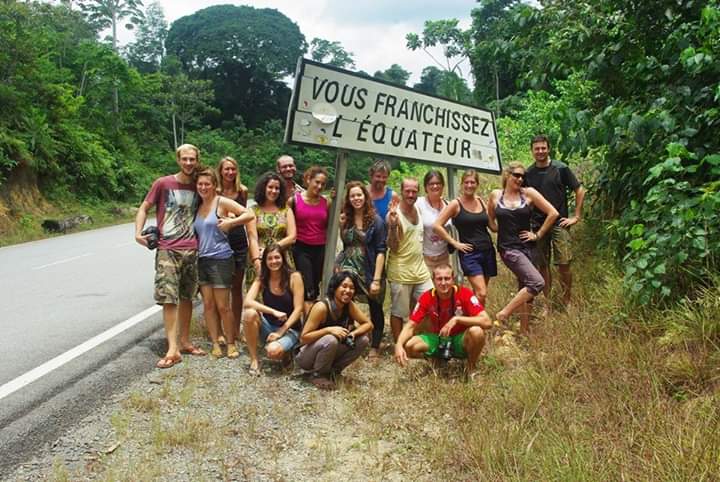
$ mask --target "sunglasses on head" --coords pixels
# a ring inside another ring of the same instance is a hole
[[[522,173],[512,172],[511,175],[512,176],[518,179],[520,179],[524,178],[524,173]]]

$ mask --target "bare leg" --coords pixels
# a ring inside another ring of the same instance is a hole
[[[545,285],[544,283],[543,293],[546,299],[550,301],[551,287],[552,283],[551,270],[549,265],[545,265],[547,266],[537,268],[543,278]]]
[[[527,288],[522,288],[513,298],[496,316],[498,320],[503,321],[507,320],[510,316],[513,313],[527,303],[531,301],[534,297],[528,290]],[[528,316],[524,321],[521,317],[521,334],[528,334],[529,331]]]
[[[172,304],[163,304],[163,318],[168,345],[168,349],[165,357],[176,357],[180,355],[177,337],[178,339],[178,305]]]
[[[562,264],[558,266],[560,276],[560,280],[563,292],[563,302],[565,306],[569,305],[571,300],[572,277],[572,273],[570,268],[570,264]]]
[[[234,344],[236,337],[234,313],[230,303],[230,290],[227,288],[213,288],[213,294],[222,324],[222,328],[228,345]]]
[[[200,288],[203,301],[204,316],[207,328],[211,338],[213,345],[218,344],[218,338],[220,334],[219,322],[217,309],[214,294],[214,290],[211,285],[202,285]]]
[[[487,284],[489,279],[481,275],[476,275],[474,276],[469,276],[468,280],[471,285],[476,296],[481,304],[485,306],[487,294]]]
[[[478,326],[472,326],[466,330],[463,341],[463,347],[467,355],[467,360],[466,365],[468,374],[471,374],[475,370],[477,362],[485,343],[485,334],[483,329]]]
[[[179,329],[180,347],[187,347],[192,346],[190,339],[190,326],[192,314],[192,300],[180,300],[180,302],[177,306],[177,328]]]
[[[250,370],[257,370],[259,367],[259,362],[257,352],[257,347],[260,328],[260,318],[256,310],[250,309],[246,309],[243,313],[243,324],[248,351],[251,359]]]
[[[403,319],[397,316],[391,315],[390,319],[392,336],[394,341],[396,342],[402,329],[403,325]]]
[[[234,319],[234,336],[236,339],[240,332],[243,308],[243,294],[244,270],[236,270],[235,273],[231,290],[232,308]],[[225,336],[229,336],[227,332]]]

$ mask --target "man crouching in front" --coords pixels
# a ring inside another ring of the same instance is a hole
[[[451,357],[466,358],[466,374],[470,374],[475,370],[476,364],[485,342],[485,330],[492,328],[491,320],[474,294],[469,288],[455,285],[453,269],[445,263],[436,267],[433,271],[433,289],[427,291],[421,295],[408,321],[404,326],[395,345],[395,359],[402,367],[406,366],[408,358],[434,357],[447,359]],[[418,333],[421,324],[425,326],[429,325],[429,332]]]

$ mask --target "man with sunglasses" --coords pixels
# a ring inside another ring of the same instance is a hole
[[[535,262],[545,281],[544,293],[546,298],[550,296],[551,282],[550,262],[552,261],[558,268],[563,293],[562,300],[567,307],[571,299],[572,275],[570,268],[572,257],[570,227],[578,223],[581,219],[585,190],[570,168],[562,162],[549,158],[550,143],[546,135],[537,135],[531,141],[531,150],[535,162],[526,170],[525,181],[527,186],[535,188],[558,211],[560,215],[552,231],[537,242]],[[546,215],[535,208],[532,220],[534,230],[543,224]],[[569,217],[568,202],[568,191],[575,192],[575,208],[573,217]]]

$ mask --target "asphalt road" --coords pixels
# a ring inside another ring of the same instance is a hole
[[[0,350],[0,387],[104,332],[136,316],[154,305],[153,297],[154,253],[135,243],[132,223],[0,248],[0,330],[3,346]],[[160,312],[155,314],[27,385],[0,399],[0,467],[3,471],[22,461],[45,443],[69,428],[117,389],[153,369],[157,356],[163,352],[164,344]]]

